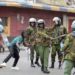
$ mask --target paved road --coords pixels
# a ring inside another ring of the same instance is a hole
[[[40,68],[36,66],[35,68],[31,68],[30,65],[29,55],[27,51],[21,51],[20,54],[20,59],[18,65],[20,69],[21,70],[17,71],[11,70],[11,67],[13,62],[13,58],[7,63],[7,67],[0,69],[0,75],[43,75],[45,74],[41,72]],[[61,68],[60,70],[57,68],[58,64],[58,62],[56,58],[55,69],[48,69],[52,72],[48,75],[64,75],[63,72],[63,71]],[[3,60],[8,54],[8,52],[4,52],[6,53],[0,53],[0,62],[1,64]],[[50,62],[49,65],[50,67]],[[45,75],[47,75],[46,73]]]

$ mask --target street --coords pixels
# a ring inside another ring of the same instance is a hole
[[[31,68],[30,64],[29,55],[28,51],[21,51],[20,54],[20,59],[17,66],[21,69],[18,71],[12,70],[11,67],[13,62],[13,58],[7,63],[7,67],[1,68],[0,69],[0,75],[44,75],[43,71],[42,73],[39,66],[38,68],[37,64],[35,68]],[[55,69],[50,69],[49,67],[50,73],[49,75],[63,75],[63,71],[61,68],[59,71],[58,66],[58,62],[56,58]],[[5,53],[0,53],[0,65],[4,59],[8,54],[8,52],[3,52]],[[50,62],[49,65],[50,67]],[[45,75],[47,75],[46,73]]]

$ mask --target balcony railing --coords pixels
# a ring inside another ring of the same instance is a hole
[[[0,2],[10,2],[23,3],[33,3],[46,4],[51,5],[64,6],[74,6],[75,4],[75,0],[0,0]]]
[[[62,0],[36,0],[36,3],[41,3],[51,5],[56,5],[63,6],[67,6],[66,1]]]

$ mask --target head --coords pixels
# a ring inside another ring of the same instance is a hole
[[[32,27],[36,27],[36,19],[34,18],[30,18],[29,21],[29,25]]]
[[[42,19],[40,19],[36,22],[38,23],[37,27],[39,28],[43,28],[44,30],[45,26],[45,21]]]
[[[53,20],[55,26],[60,26],[61,24],[61,19],[58,17],[54,17]]]
[[[25,30],[24,32],[23,30],[21,33],[22,38],[25,38],[26,34]]]
[[[27,37],[31,36],[31,33],[26,31],[22,31],[21,35],[23,39],[24,38],[29,38]]]
[[[72,23],[71,27],[72,29],[72,35],[75,36],[75,19]]]

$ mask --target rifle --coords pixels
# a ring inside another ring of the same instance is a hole
[[[68,34],[64,34],[54,38],[49,36],[45,33],[41,32],[38,32],[39,35],[41,36],[41,35],[45,37],[46,38],[50,38],[48,39],[53,40],[61,38],[67,35]]]

